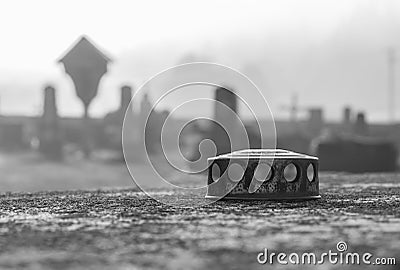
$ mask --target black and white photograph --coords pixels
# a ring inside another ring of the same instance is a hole
[[[192,270],[247,269],[398,270],[400,266],[400,1],[396,0],[130,0],[16,0],[0,2],[0,269],[33,269]]]

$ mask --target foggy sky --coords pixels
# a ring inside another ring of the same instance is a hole
[[[81,34],[86,34],[114,60],[107,75],[102,79],[98,97],[94,100],[90,113],[95,116],[100,116],[117,107],[119,87],[127,82],[136,88],[147,79],[166,68],[182,63],[193,61],[210,61],[233,67],[253,80],[265,95],[275,116],[279,118],[288,117],[288,112],[282,110],[281,105],[288,105],[292,94],[297,93],[301,107],[323,106],[328,119],[340,119],[342,107],[349,104],[356,110],[367,112],[367,119],[375,121],[387,121],[387,47],[398,48],[400,56],[400,5],[393,1],[348,1],[198,1],[194,2],[186,1],[135,2],[131,1],[90,1],[83,3],[76,1],[16,1],[0,4],[0,114],[37,114],[41,112],[42,90],[48,82],[57,87],[59,111],[63,115],[80,115],[82,111],[80,101],[76,98],[71,82],[56,61]],[[400,65],[396,75],[400,86]],[[396,103],[400,105],[400,93],[396,98]]]

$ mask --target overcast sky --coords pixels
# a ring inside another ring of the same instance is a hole
[[[191,1],[72,1],[36,1],[2,1],[0,8],[0,114],[39,114],[42,106],[42,88],[49,83],[57,87],[59,111],[63,115],[81,115],[82,107],[74,92],[70,79],[64,74],[63,69],[56,61],[80,35],[86,34],[114,60],[107,75],[102,79],[98,97],[94,100],[90,113],[95,116],[100,116],[117,107],[119,98],[118,90],[121,85],[127,83],[137,87],[145,80],[164,69],[176,64],[191,61],[210,61],[234,67],[248,76],[255,82],[266,96],[275,115],[280,118],[289,116],[280,106],[289,104],[291,95],[297,93],[301,107],[323,106],[328,119],[340,119],[342,107],[349,104],[356,110],[366,111],[368,120],[383,121],[388,119],[387,68],[387,48],[391,46],[400,49],[400,1],[354,1],[348,0],[316,1],[219,1],[213,0]],[[400,87],[400,66],[396,75]],[[400,106],[400,92],[396,97],[396,102]]]

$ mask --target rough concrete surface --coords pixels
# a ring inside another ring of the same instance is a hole
[[[0,268],[59,269],[210,269],[321,269],[400,269],[400,174],[368,174],[364,175],[324,174],[320,176],[322,200],[314,201],[290,202],[242,201],[220,201],[207,206],[195,208],[177,208],[162,204],[134,189],[124,190],[44,192],[34,193],[7,193],[0,196]],[[346,241],[349,252],[372,253],[374,257],[395,257],[397,265],[378,266],[326,264],[316,266],[302,265],[257,264],[257,254],[267,248],[272,251],[291,253],[336,251],[336,244],[340,241]],[[166,196],[160,191],[157,196]]]

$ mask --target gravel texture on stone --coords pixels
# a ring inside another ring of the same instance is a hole
[[[257,263],[257,254],[267,248],[272,251],[321,253],[330,250],[336,251],[336,244],[340,241],[346,241],[349,251],[362,253],[369,252],[378,257],[396,257],[397,266],[366,266],[371,269],[400,269],[400,176],[396,174],[371,174],[359,175],[337,174],[322,174],[320,178],[322,199],[314,201],[290,202],[250,201],[221,201],[205,206],[193,208],[179,208],[162,204],[135,189],[122,190],[49,192],[29,193],[8,193],[0,195],[0,268],[59,269],[346,269],[366,269],[365,265],[355,265],[349,266],[325,264],[317,266],[273,265],[261,265]],[[154,191],[157,196],[173,196]]]

